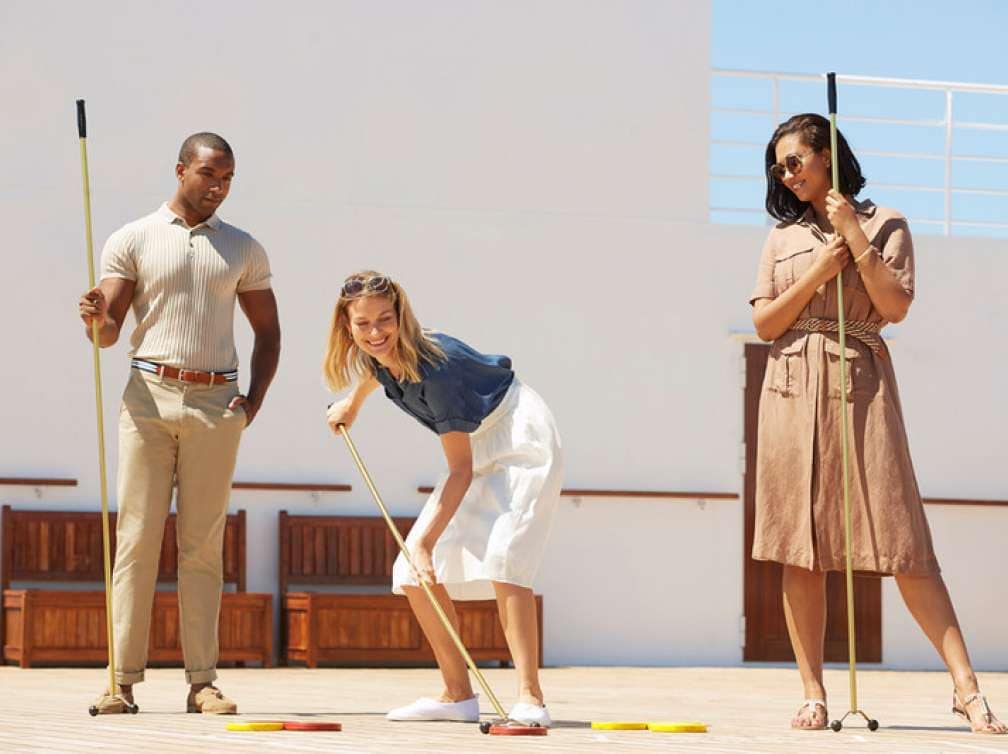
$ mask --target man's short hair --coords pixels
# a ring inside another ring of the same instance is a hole
[[[178,161],[184,165],[188,165],[196,155],[199,147],[206,147],[218,151],[222,151],[233,158],[233,152],[227,141],[218,134],[210,132],[199,132],[187,137],[182,144],[179,152]]]

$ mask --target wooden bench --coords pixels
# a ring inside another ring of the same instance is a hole
[[[302,662],[313,669],[320,663],[379,666],[400,665],[433,665],[434,655],[410,609],[406,598],[390,592],[392,565],[399,551],[382,518],[375,517],[293,516],[282,510],[278,517],[279,555],[279,597],[282,603],[281,628],[281,662]],[[506,666],[511,660],[494,600],[456,602],[463,641],[476,661],[497,661]],[[416,519],[396,518],[396,523],[404,538]],[[344,591],[288,591],[292,587],[340,587]],[[536,596],[540,628],[540,658],[542,654],[542,597]]]
[[[107,660],[101,514],[97,512],[14,510],[5,505],[2,510],[2,562],[0,577],[3,599],[3,661],[29,667],[36,663],[68,665],[106,664]],[[259,662],[265,667],[272,666],[273,595],[245,592],[245,511],[227,517],[223,547],[224,583],[234,585],[236,591],[223,593],[219,626],[220,658],[221,663]],[[150,632],[149,661],[152,665],[181,665],[183,661],[180,641],[177,591],[156,591]],[[158,583],[177,583],[178,556],[174,513],[167,518],[161,547]],[[101,585],[100,591],[62,590],[57,585],[71,583]],[[110,513],[111,552],[115,553],[115,513]],[[53,589],[38,586],[38,582],[55,584]],[[18,584],[31,584],[26,588],[11,588]]]

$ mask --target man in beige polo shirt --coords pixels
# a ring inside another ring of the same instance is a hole
[[[92,320],[98,320],[101,348],[117,343],[128,308],[133,309],[137,325],[131,336],[131,373],[123,398],[119,429],[118,510],[113,588],[116,679],[123,697],[132,702],[132,686],[144,679],[151,615],[164,524],[176,487],[180,628],[189,691],[187,712],[234,713],[237,706],[214,686],[218,653],[218,618],[222,586],[222,543],[231,484],[241,432],[255,418],[278,365],[281,333],[268,260],[262,246],[249,234],[220,220],[215,212],[228,194],[236,165],[230,146],[217,134],[199,133],[184,140],[176,167],[177,189],[173,197],[155,212],[123,227],[110,237],[102,253],[100,285],[81,296],[79,310],[90,338]],[[239,394],[233,327],[236,299],[248,319],[255,335],[248,394]],[[101,713],[122,712],[123,703],[106,693],[95,703]]]

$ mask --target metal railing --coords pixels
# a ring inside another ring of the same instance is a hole
[[[1008,235],[1008,188],[973,185],[959,185],[954,179],[954,165],[969,163],[992,166],[1001,173],[1008,187],[1008,86],[861,76],[837,75],[838,85],[845,87],[873,87],[881,89],[926,90],[943,94],[943,109],[933,117],[893,117],[874,115],[845,114],[842,107],[838,119],[840,125],[857,123],[942,130],[942,151],[859,148],[852,144],[859,160],[865,157],[898,158],[942,163],[944,168],[942,185],[912,182],[877,182],[869,175],[869,188],[907,192],[940,193],[943,197],[942,216],[909,216],[915,226],[928,226],[932,231],[947,235],[966,233],[973,235]],[[731,213],[746,216],[754,223],[771,222],[763,207],[726,203],[714,188],[715,181],[764,182],[762,155],[772,128],[792,114],[805,111],[822,112],[825,108],[825,88],[802,110],[787,111],[781,105],[782,82],[822,83],[824,76],[779,72],[711,68],[712,88],[717,79],[753,79],[770,83],[769,101],[766,107],[740,107],[712,104],[711,113],[766,117],[769,129],[761,133],[745,134],[743,138],[716,138],[712,132],[711,149],[726,147],[760,148],[760,157],[750,173],[719,173],[711,169],[709,176],[712,180],[709,206],[712,222],[718,213]],[[1004,123],[973,120],[956,120],[956,101],[964,95],[992,95],[1005,97],[1001,111],[1007,116]],[[954,134],[966,132],[993,132],[1003,137],[1004,155],[954,150]],[[974,196],[994,197],[1005,200],[1004,213],[996,207],[991,218],[983,219],[956,216],[954,198]]]

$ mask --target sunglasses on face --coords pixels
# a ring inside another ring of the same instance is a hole
[[[778,181],[782,182],[785,176],[789,171],[794,177],[801,173],[804,163],[804,159],[813,154],[815,151],[809,151],[802,154],[789,154],[784,158],[783,163],[778,163],[771,166],[770,171],[771,176]]]
[[[350,298],[367,293],[382,293],[388,291],[391,286],[391,281],[387,276],[379,275],[380,276],[362,277],[352,277],[346,280],[341,290],[341,296],[345,298]]]

